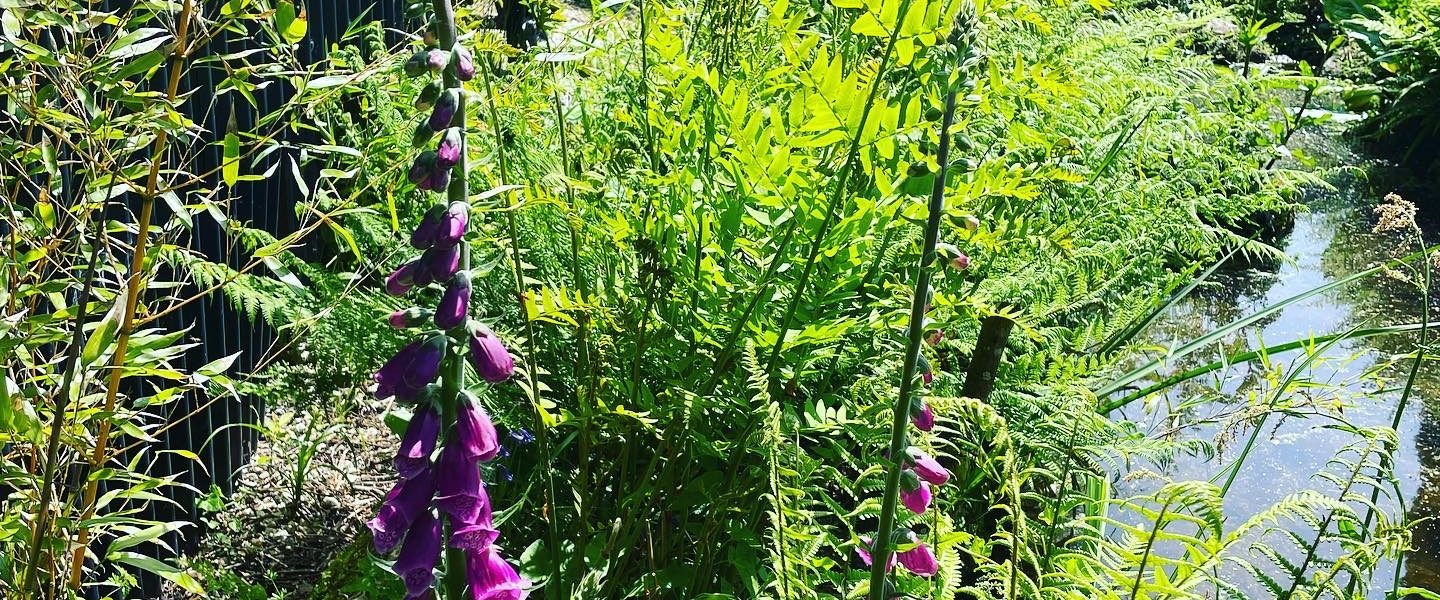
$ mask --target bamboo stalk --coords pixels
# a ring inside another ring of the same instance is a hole
[[[161,167],[168,142],[168,134],[162,129],[157,133],[138,222],[138,230],[129,271],[126,305],[110,366],[111,370],[106,392],[104,412],[108,414],[114,412],[131,334],[134,330],[135,315],[139,298],[145,289],[144,280],[145,257]],[[166,101],[172,103],[177,99],[179,84],[188,50],[187,45],[190,22],[194,13],[194,0],[185,0],[178,19],[174,53],[170,56],[170,69],[166,92]],[[71,589],[79,589],[82,577],[85,553],[89,540],[89,529],[83,523],[93,517],[99,481],[88,481],[83,498],[83,510],[72,559],[69,585]],[[101,421],[95,448],[90,461],[92,471],[104,464],[112,422],[107,418]]]

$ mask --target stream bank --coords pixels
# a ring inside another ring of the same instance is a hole
[[[1276,265],[1223,270],[1190,297],[1172,308],[1149,332],[1148,341],[1164,349],[1191,340],[1264,307],[1363,270],[1416,248],[1398,249],[1400,238],[1393,233],[1375,232],[1374,208],[1389,191],[1384,184],[1361,175],[1374,165],[1339,142],[1340,128],[1333,126],[1304,131],[1297,141],[1334,173],[1334,189],[1311,189],[1290,233],[1276,244],[1289,259]],[[1389,426],[1399,402],[1410,362],[1391,362],[1414,347],[1415,334],[1341,341],[1304,369],[1303,385],[1289,392],[1303,398],[1294,405],[1298,413],[1313,407],[1315,418],[1271,418],[1263,424],[1256,444],[1225,498],[1226,518],[1239,523],[1302,489],[1335,494],[1327,483],[1315,477],[1355,436],[1331,427],[1335,422],[1321,415],[1330,412],[1358,426]],[[1248,362],[1172,388],[1143,406],[1133,404],[1113,416],[1130,420],[1151,436],[1182,437],[1211,441],[1217,456],[1181,456],[1169,464],[1136,468],[1117,485],[1116,496],[1125,497],[1154,490],[1159,480],[1209,480],[1232,465],[1251,430],[1242,409],[1265,400],[1287,368],[1305,358],[1301,350],[1270,356],[1270,368]],[[1163,369],[1162,377],[1238,351],[1365,327],[1420,322],[1424,299],[1414,284],[1381,274],[1306,299],[1241,330],[1216,346]],[[1422,520],[1413,529],[1412,549],[1406,553],[1398,580],[1401,586],[1440,590],[1440,523],[1423,519],[1440,517],[1440,379],[1430,368],[1421,368],[1413,393],[1400,419],[1399,445],[1394,454],[1394,474],[1412,520]],[[1397,567],[1392,563],[1379,566],[1369,598],[1385,598]],[[1429,244],[1438,230],[1433,216],[1421,208],[1420,225]]]

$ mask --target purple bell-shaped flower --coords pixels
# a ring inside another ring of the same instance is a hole
[[[417,284],[422,285],[432,282],[447,281],[459,271],[461,260],[460,249],[455,245],[440,245],[437,240],[437,245],[428,250],[421,258],[420,272],[415,277]]]
[[[444,331],[463,324],[468,316],[471,287],[469,274],[464,271],[459,271],[452,277],[436,309],[434,319],[436,326]]]
[[[523,600],[528,595],[524,587],[528,584],[499,553],[498,548],[492,545],[482,550],[467,552],[466,573],[473,600]]]
[[[442,539],[442,524],[430,511],[424,510],[415,520],[407,534],[405,541],[394,565],[394,571],[403,578],[409,598],[420,598],[434,584],[434,568],[439,559],[443,544]]]
[[[498,455],[500,447],[496,430],[489,416],[479,404],[478,399],[465,390],[461,393],[456,424],[456,442],[459,446],[464,457],[480,461],[489,461]]]
[[[433,406],[425,406],[412,416],[394,461],[395,469],[403,479],[412,478],[427,470],[430,465],[430,457],[435,448],[440,426],[440,416]]]
[[[473,58],[469,51],[462,45],[457,44],[454,48],[451,63],[453,67],[457,78],[461,81],[468,81],[472,80],[476,73],[476,69]]]
[[[477,373],[482,379],[492,383],[500,383],[506,381],[512,376],[514,369],[514,361],[503,343],[494,333],[483,327],[476,327],[472,329],[470,341],[470,358]]]
[[[390,491],[376,517],[366,524],[372,532],[375,553],[383,555],[387,554],[397,546],[417,517],[423,512],[427,512],[435,487],[435,475],[433,470],[428,469],[410,478],[399,481]]]
[[[453,88],[449,88],[442,91],[437,100],[427,123],[433,131],[440,132],[450,127],[455,115],[458,111],[460,99],[460,90]]]
[[[411,261],[402,265],[388,277],[385,285],[387,293],[396,296],[400,296],[408,293],[415,284],[415,279],[419,265],[416,261]]]
[[[395,311],[390,314],[387,320],[391,327],[397,329],[406,329],[416,327],[432,319],[434,311],[418,307],[413,307],[408,309]]]
[[[489,500],[480,478],[478,461],[466,457],[464,449],[458,444],[449,444],[442,450],[436,470],[437,474],[437,484],[435,506],[450,515],[455,522],[466,523],[481,522],[481,517],[488,515],[491,511]]]
[[[438,377],[441,362],[445,354],[446,346],[446,337],[440,334],[433,334],[423,339],[418,340],[403,348],[376,372],[374,378],[377,384],[376,397],[382,399],[393,396],[406,400],[411,400],[424,388]]]

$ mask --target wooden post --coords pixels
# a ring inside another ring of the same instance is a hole
[[[994,388],[997,371],[1011,332],[1015,324],[1012,320],[1002,316],[991,316],[983,319],[975,348],[968,369],[962,392],[963,396],[986,401]]]

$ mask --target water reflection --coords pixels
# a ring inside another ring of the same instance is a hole
[[[1338,191],[1317,193],[1308,201],[1309,211],[1297,217],[1295,231],[1282,242],[1290,260],[1271,273],[1252,271],[1216,275],[1215,284],[1175,308],[1149,332],[1149,340],[1160,346],[1186,341],[1275,302],[1360,271],[1407,251],[1398,248],[1396,236],[1371,234],[1373,197],[1368,182],[1354,178],[1339,182]],[[1376,277],[1295,304],[1181,364],[1170,365],[1161,376],[1213,360],[1218,356],[1270,344],[1366,327],[1419,321],[1422,297],[1413,284],[1386,277]],[[1433,518],[1414,527],[1414,549],[1406,559],[1401,585],[1440,590],[1440,416],[1430,399],[1440,399],[1440,380],[1434,368],[1424,367],[1400,426],[1395,471],[1414,518]],[[1271,419],[1226,498],[1226,510],[1233,525],[1297,491],[1310,488],[1335,493],[1313,477],[1354,436],[1323,428],[1323,419]],[[1308,370],[1315,402],[1345,401],[1344,417],[1358,425],[1389,425],[1403,385],[1404,369],[1386,369],[1377,382],[1371,370],[1412,349],[1415,335],[1370,338],[1338,344]],[[1220,393],[1220,400],[1203,406],[1215,415],[1245,407],[1248,394],[1266,394],[1265,372],[1252,365],[1235,367],[1204,382],[1178,387],[1146,410],[1133,405],[1125,416],[1153,433],[1175,426],[1171,410],[1200,395]],[[1219,459],[1183,458],[1165,466],[1164,476],[1174,479],[1210,479],[1239,449],[1222,446]],[[1384,598],[1395,566],[1386,564],[1377,574],[1371,598]],[[1212,439],[1223,429],[1214,422],[1186,429],[1186,434]],[[1154,482],[1122,482],[1119,494],[1153,490]],[[1298,351],[1273,358],[1280,363],[1293,363],[1301,357]],[[1205,414],[1184,414],[1185,419],[1204,419]]]

